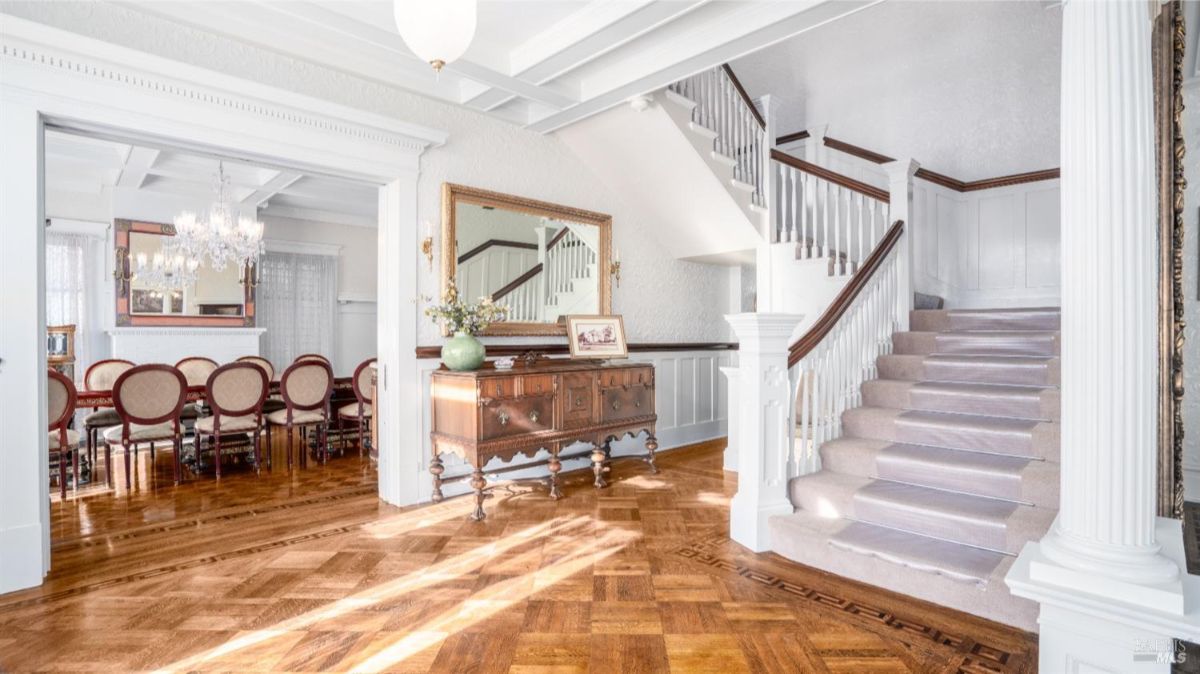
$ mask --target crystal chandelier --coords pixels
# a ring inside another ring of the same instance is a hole
[[[138,253],[136,260],[136,269],[134,278],[142,285],[158,291],[171,291],[195,284],[200,261],[197,257],[188,257],[177,243],[168,239],[163,242],[161,249],[151,257],[144,253]]]
[[[264,223],[252,218],[236,214],[237,210],[228,194],[230,182],[223,169],[223,162],[219,162],[215,189],[217,198],[204,219],[189,211],[182,212],[174,219],[176,244],[179,252],[187,261],[208,258],[210,269],[222,272],[231,261],[241,266],[256,263],[263,250]]]

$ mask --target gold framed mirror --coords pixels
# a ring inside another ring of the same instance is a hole
[[[484,335],[535,336],[566,335],[565,316],[576,314],[611,314],[611,215],[444,182],[442,193],[442,258],[441,289],[443,293],[453,279],[462,297],[472,299],[488,295],[499,305],[509,307],[509,320],[490,325]]]

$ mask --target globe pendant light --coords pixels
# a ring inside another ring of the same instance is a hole
[[[476,0],[394,0],[394,14],[399,32],[406,45],[421,59],[431,64],[438,74],[446,64],[459,58],[465,53],[473,38],[476,29],[477,9]]]

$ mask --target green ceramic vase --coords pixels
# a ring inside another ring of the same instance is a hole
[[[485,346],[473,336],[463,332],[458,332],[444,344],[441,350],[441,360],[449,369],[457,371],[468,371],[478,369],[484,361],[485,355]]]

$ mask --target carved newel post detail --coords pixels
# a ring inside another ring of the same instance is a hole
[[[730,435],[730,443],[737,449],[738,491],[731,503],[730,531],[732,539],[756,552],[770,550],[767,521],[769,517],[794,512],[787,494],[788,469],[792,434],[792,388],[789,381],[788,349],[792,333],[804,317],[792,314],[746,313],[726,316],[736,335],[739,345],[738,397],[730,396],[729,413],[731,431],[736,430],[737,436]]]
[[[1151,35],[1159,3],[1066,1],[1063,9],[1061,137],[1062,324],[1061,329],[1061,491],[1058,518],[1041,542],[1028,542],[1005,579],[1014,594],[1040,603],[1040,671],[1170,672],[1174,638],[1200,640],[1200,613],[1185,600],[1197,599],[1196,578],[1182,579],[1183,545],[1180,521],[1156,517],[1156,359],[1157,255]]]

